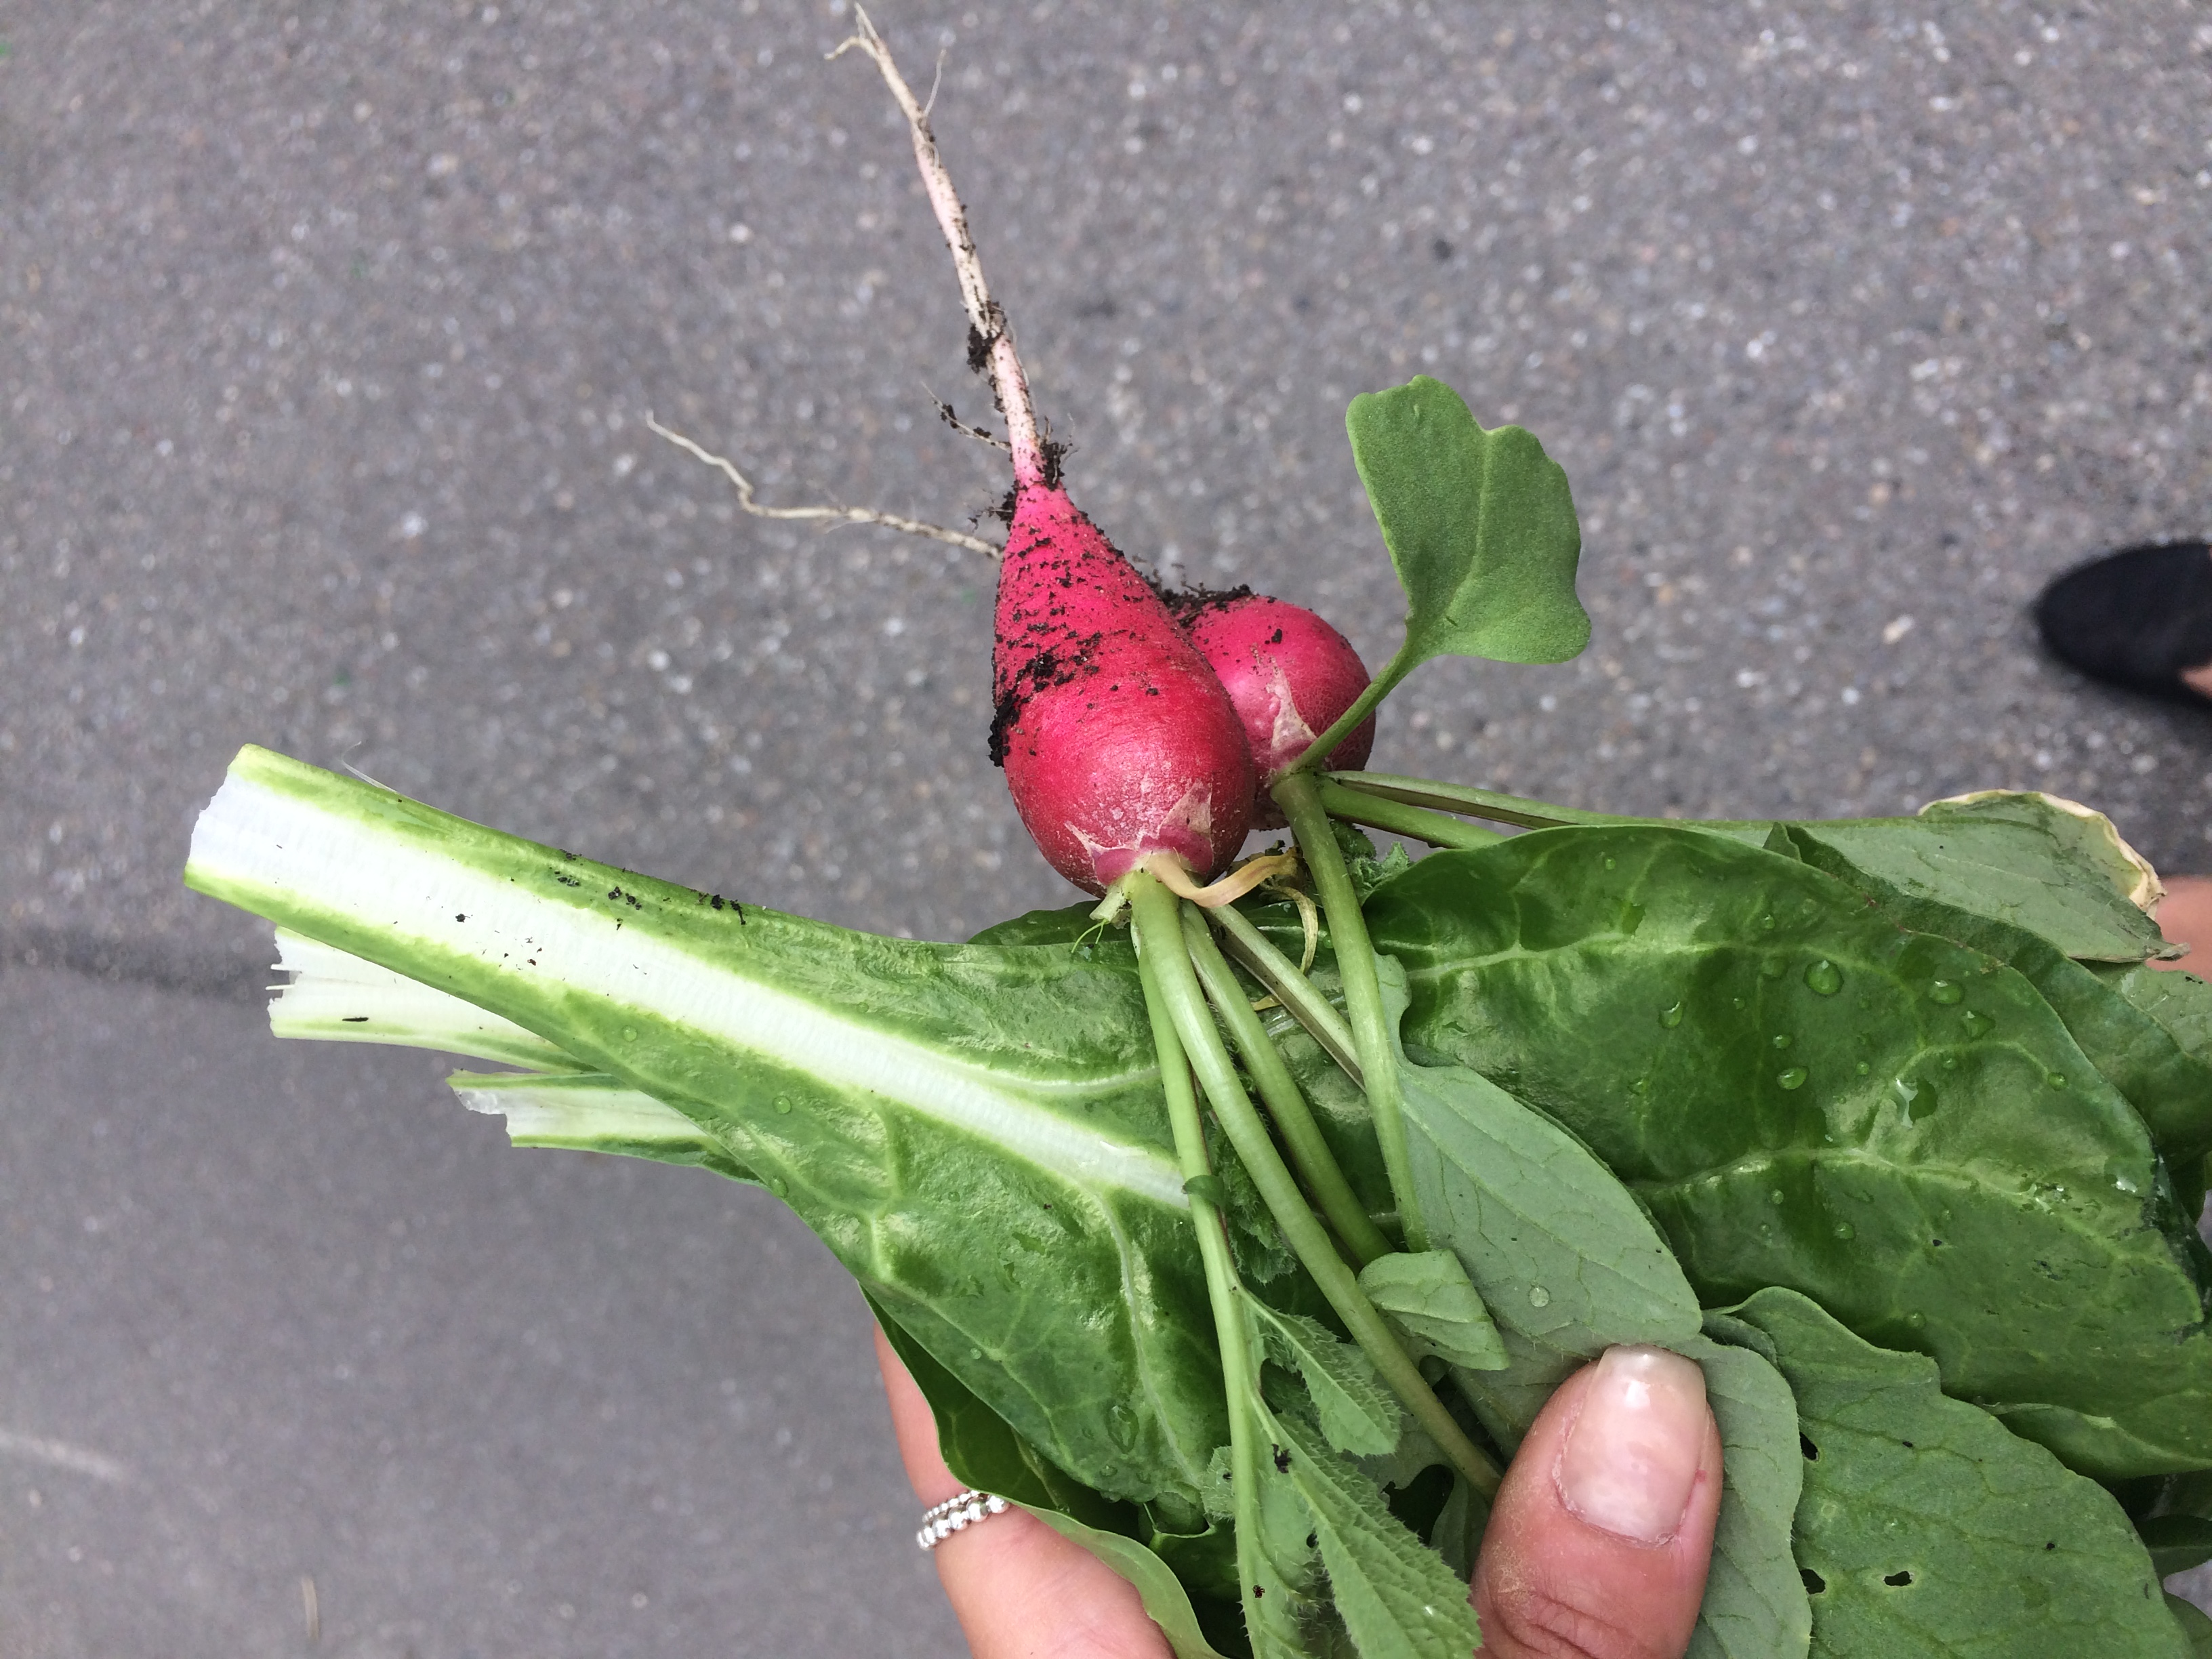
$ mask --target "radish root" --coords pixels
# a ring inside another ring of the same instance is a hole
[[[651,431],[705,464],[721,471],[737,489],[741,507],[750,514],[770,519],[822,521],[825,529],[838,522],[879,526],[995,556],[1001,549],[982,538],[907,517],[869,508],[826,505],[786,507],[768,507],[756,501],[753,484],[728,459],[708,451],[689,437],[660,425],[649,412],[645,423]]]
[[[1261,884],[1289,872],[1297,866],[1297,854],[1293,851],[1255,857],[1208,885],[1201,885],[1194,880],[1187,866],[1171,856],[1164,855],[1147,860],[1144,866],[1165,886],[1179,896],[1206,908],[1216,908],[1231,902]]]
[[[1050,469],[1025,377],[1015,349],[1005,313],[991,297],[963,206],[937,149],[927,107],[917,100],[893,60],[890,49],[863,9],[855,6],[857,32],[827,56],[833,60],[850,50],[859,50],[874,62],[908,122],[925,191],[952,256],[971,330],[970,361],[987,368],[997,403],[1007,427],[1007,442],[1018,486],[1045,482]]]

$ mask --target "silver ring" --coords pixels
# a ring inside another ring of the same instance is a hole
[[[1005,1512],[1011,1506],[1006,1498],[970,1488],[926,1510],[915,1538],[920,1549],[929,1551],[954,1534],[988,1517]]]

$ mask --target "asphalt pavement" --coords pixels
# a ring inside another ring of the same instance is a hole
[[[648,411],[739,463],[775,504],[840,500],[988,530],[1004,463],[936,414],[983,415],[951,276],[883,88],[837,42],[845,5],[648,0],[146,6],[121,0],[0,0],[0,1651],[27,1656],[305,1652],[312,1580],[323,1652],[368,1656],[952,1653],[866,1364],[866,1316],[831,1261],[773,1201],[695,1173],[501,1146],[496,1124],[458,1112],[423,1055],[275,1045],[259,1024],[266,930],[178,885],[190,824],[243,742],[360,770],[452,811],[638,869],[879,932],[951,938],[1066,893],[1030,848],[987,757],[989,561],[934,542],[746,518],[730,485],[646,429]],[[1376,661],[1391,648],[1399,600],[1341,436],[1348,397],[1426,372],[1539,435],[1575,483],[1595,642],[1572,666],[1430,666],[1386,710],[1376,762],[1596,807],[1729,816],[1887,813],[1974,787],[2043,787],[2100,805],[2164,869],[2212,866],[2212,717],[2094,688],[2038,654],[2023,608],[2050,574],[2100,548],[2212,529],[2212,24],[2188,5],[1188,5],[884,3],[875,14],[918,80],[942,67],[934,119],[1080,501],[1129,551],[1171,578],[1254,585],[1322,609]]]

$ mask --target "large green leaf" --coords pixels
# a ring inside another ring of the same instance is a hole
[[[1701,1296],[1719,1304],[1774,1284],[1802,1289],[1872,1341],[1932,1354],[1954,1394],[2024,1408],[2013,1419],[2087,1471],[2115,1477],[2212,1464],[2212,1334],[2205,1328],[2201,1245],[2179,1209],[2138,1116],[2099,1075],[2032,985],[1990,957],[1890,924],[1851,889],[1795,860],[1696,832],[1639,826],[1541,830],[1481,851],[1432,854],[1370,901],[1370,927],[1412,969],[1407,1040],[1456,1058],[1561,1121],[1647,1201]]]
[[[1913,895],[1878,876],[1870,876],[1843,850],[1856,842],[1862,853],[1876,837],[1858,835],[1873,824],[1789,824],[1780,833],[1788,851],[1870,896],[1899,926],[1942,937],[1996,957],[2027,978],[2057,1014],[2090,1061],[2137,1109],[2160,1151],[2179,1164],[2194,1164],[2212,1145],[2212,1051],[2192,1047],[2158,1014],[2163,1011],[2192,1041],[2202,1039],[2204,1007],[2185,994],[2197,987],[2157,983],[2186,977],[2136,963],[2084,964],[2025,927],[1929,896]],[[1929,825],[1927,819],[1895,820],[1908,830]],[[2118,908],[2138,916],[2142,914],[2123,902]]]
[[[2128,962],[2172,952],[2153,921],[2117,881],[2109,822],[2097,817],[2093,823],[2036,794],[1972,797],[1972,804],[1935,803],[1917,817],[1798,823],[1790,828],[1850,870],[1856,883],[1887,897],[1927,899],[2030,931],[2066,956],[2087,960]]]
[[[1354,459],[1408,602],[1405,644],[1379,679],[1392,684],[1425,659],[1448,653],[1520,663],[1552,663],[1572,658],[1586,646],[1591,624],[1574,592],[1580,535],[1565,474],[1528,431],[1512,425],[1486,433],[1449,386],[1420,375],[1404,386],[1354,398],[1346,415]]]
[[[1225,1430],[1219,1367],[1180,1171],[1172,1156],[1139,984],[1126,950],[943,945],[873,938],[648,879],[471,824],[366,784],[247,749],[196,831],[187,882],[330,946],[460,999],[690,1118],[800,1215],[897,1322],[1056,1464],[1098,1491],[1182,1509],[1196,1522],[1200,1481]]]
[[[1680,1349],[1699,1363],[1723,1443],[1723,1492],[1705,1595],[1688,1652],[1690,1659],[1783,1659],[1808,1651],[1812,1611],[1793,1553],[1793,1524],[1803,1479],[1797,1412],[1789,1385],[1771,1363],[1771,1347],[1762,1333],[1721,1316],[1707,1316],[1706,1330],[1722,1340],[1700,1335]]]
[[[2114,1659],[2182,1659],[2189,1651],[2144,1550],[2112,1497],[1972,1406],[1945,1396],[1929,1360],[1869,1346],[1796,1292],[1770,1288],[1748,1299],[1735,1316],[1766,1334],[1795,1396],[1805,1448],[1804,1488],[1796,1510],[1796,1556],[1812,1598],[1814,1654],[1890,1659],[2041,1659],[2054,1654],[2094,1654]]]

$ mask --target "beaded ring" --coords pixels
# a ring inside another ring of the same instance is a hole
[[[926,1510],[915,1540],[923,1551],[931,1550],[948,1537],[971,1524],[1006,1511],[1011,1506],[1006,1498],[970,1488]]]

